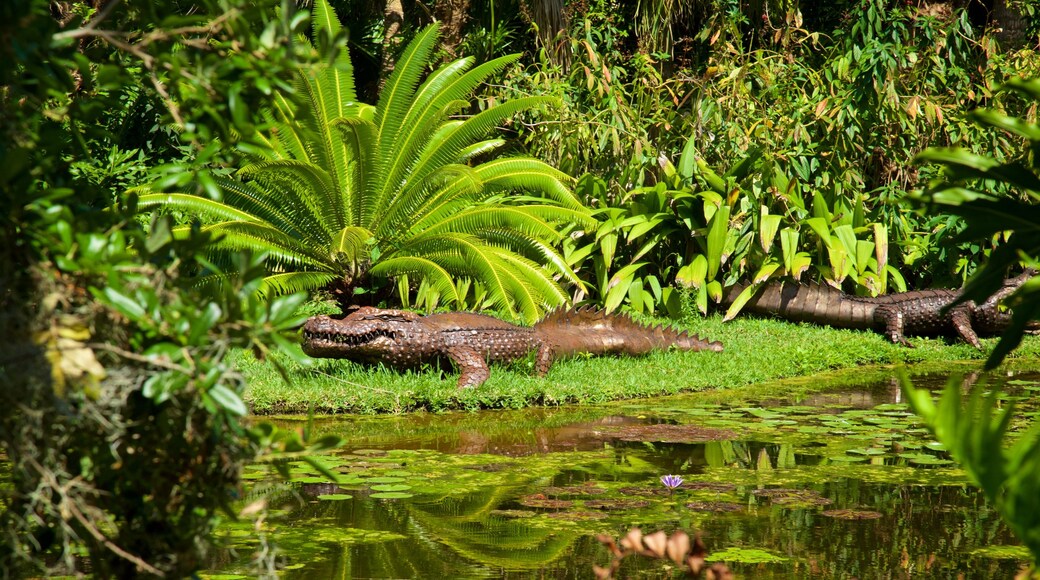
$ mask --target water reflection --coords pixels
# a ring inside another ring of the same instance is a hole
[[[628,528],[700,530],[710,551],[745,549],[744,560],[730,565],[747,578],[822,578],[1013,577],[1022,563],[978,556],[978,548],[1017,543],[978,491],[966,485],[941,448],[934,445],[902,404],[891,382],[788,400],[780,398],[723,404],[699,402],[695,398],[642,401],[609,407],[322,422],[320,430],[340,433],[354,442],[331,466],[345,482],[301,484],[276,502],[285,510],[276,530],[287,554],[286,578],[489,577],[589,578],[592,565],[608,558],[593,536],[597,533],[623,534]],[[661,564],[631,561],[622,570],[624,576],[659,577]],[[687,482],[672,494],[658,483],[662,474],[682,474]],[[376,490],[399,488],[405,497],[385,500]],[[319,499],[335,492],[353,496],[340,502]],[[224,555],[225,571],[242,565]],[[1019,386],[1039,377],[1019,375]],[[770,563],[754,563],[755,556],[769,556]]]

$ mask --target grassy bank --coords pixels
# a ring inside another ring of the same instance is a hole
[[[624,399],[739,387],[792,377],[806,376],[830,370],[882,364],[915,364],[978,360],[979,368],[986,354],[960,342],[913,337],[914,349],[890,344],[876,333],[840,330],[773,320],[742,318],[725,324],[716,316],[697,320],[692,329],[702,336],[725,343],[725,352],[663,352],[640,358],[580,358],[557,362],[545,378],[532,375],[533,359],[507,366],[493,366],[490,380],[478,389],[457,390],[454,370],[403,373],[381,368],[367,368],[345,360],[321,359],[306,367],[285,362],[293,384],[286,385],[270,363],[255,360],[250,353],[239,352],[239,365],[249,385],[247,399],[256,414],[305,413],[311,408],[318,413],[391,413],[488,408],[520,408],[533,405],[588,404]],[[1011,358],[1011,364],[1023,365],[1023,359],[1040,359],[1040,337],[1028,337]],[[992,348],[996,338],[983,341],[987,349]]]

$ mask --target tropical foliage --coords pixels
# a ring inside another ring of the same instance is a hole
[[[1024,261],[1033,268],[1038,268],[1040,257],[1040,128],[1035,119],[1035,104],[1040,104],[1040,80],[1012,79],[1003,86],[1002,91],[1021,95],[1034,104],[1033,114],[1026,118],[1008,115],[1000,110],[980,109],[972,112],[970,117],[981,125],[1005,131],[1022,139],[1028,144],[1019,155],[1001,160],[992,154],[976,154],[964,148],[935,148],[924,151],[918,156],[917,161],[938,163],[945,167],[945,174],[917,199],[930,206],[961,217],[967,225],[958,237],[963,241],[1000,240],[1002,244],[993,251],[975,278],[966,286],[963,300],[983,301],[998,292],[1009,269]],[[1019,344],[1028,324],[1040,318],[1040,278],[1034,278],[1020,287],[1006,302],[1012,309],[1012,324],[988,359],[987,368],[994,368]],[[1001,194],[1010,190],[1014,195]]]
[[[908,378],[903,376],[902,387],[913,410],[924,419],[925,424],[958,462],[973,483],[982,489],[987,499],[1032,554],[1034,573],[1040,563],[1040,422],[1035,421],[1023,431],[1013,435],[1010,429],[1016,408],[1014,403],[1003,405],[1001,399],[1005,396],[997,389],[986,393],[981,385],[975,386],[966,399],[962,396],[963,380],[959,377],[950,378],[937,404],[926,390],[913,388]]]
[[[708,310],[734,281],[807,276],[861,294],[971,282],[965,298],[982,299],[1008,268],[1040,256],[1038,84],[1040,65],[1034,52],[1001,46],[1001,35],[953,4],[873,0],[736,2],[731,0],[395,2],[380,6],[361,0],[318,0],[309,11],[288,0],[160,0],[146,3],[10,0],[0,6],[0,284],[0,439],[5,453],[0,520],[0,576],[86,574],[128,576],[144,573],[187,576],[198,570],[219,514],[262,518],[263,500],[238,515],[230,506],[244,463],[263,456],[275,464],[337,443],[245,422],[244,386],[233,361],[298,356],[292,329],[309,307],[301,291],[330,292],[345,304],[491,309],[527,320],[568,299],[674,317]],[[1040,283],[1030,282],[1011,298],[1016,324],[989,361],[994,364],[1015,345],[1027,321],[1040,315]],[[998,429],[975,431],[956,424],[996,457]],[[1036,2],[1013,3],[1037,31]],[[918,207],[902,203],[909,192],[932,180]],[[994,501],[1020,505],[1008,499],[1010,474]],[[799,354],[784,361],[805,370]]]
[[[927,146],[957,143],[978,152],[993,150],[998,157],[1015,154],[1016,138],[972,123],[966,112],[983,102],[1024,112],[1028,104],[995,88],[1010,76],[1040,72],[1028,52],[1004,52],[961,12],[929,12],[919,7],[864,0],[830,14],[813,13],[812,27],[789,4],[760,31],[740,10],[718,12],[710,19],[697,10],[669,12],[669,22],[686,19],[685,55],[633,52],[626,21],[612,15],[612,3],[602,2],[571,27],[572,62],[568,71],[541,63],[506,80],[507,94],[561,94],[564,106],[557,115],[532,118],[525,136],[532,151],[575,174],[587,172],[605,182],[589,200],[604,199],[614,212],[645,197],[663,196],[672,216],[634,213],[612,223],[646,241],[662,233],[654,248],[619,246],[618,251],[589,250],[594,269],[575,266],[599,301],[620,297],[633,308],[673,312],[663,291],[656,297],[653,287],[688,286],[697,310],[705,311],[725,286],[739,279],[759,280],[780,275],[811,277],[856,293],[872,295],[905,288],[961,285],[994,245],[956,239],[964,224],[956,215],[920,215],[899,201],[936,171],[932,166],[915,167],[906,162]],[[676,231],[689,233],[690,241],[665,242]],[[676,70],[685,58],[694,58],[692,68]],[[603,260],[612,261],[605,276],[600,271]],[[691,29],[689,23],[698,19],[704,27]]]
[[[264,98],[259,78],[276,87],[294,62],[289,40],[296,33],[292,11],[278,12],[273,4],[197,1],[188,17],[177,2],[150,2],[130,11],[76,4],[15,0],[0,6],[0,170],[0,335],[6,350],[0,358],[0,440],[3,480],[0,496],[0,576],[186,577],[198,570],[211,545],[208,536],[222,517],[238,517],[229,500],[239,487],[242,465],[261,457],[297,456],[336,444],[338,437],[307,443],[298,433],[245,421],[244,382],[226,354],[237,347],[271,354],[289,346],[303,295],[265,302],[255,294],[261,272],[255,259],[240,255],[228,267],[236,282],[205,292],[191,286],[184,275],[199,269],[207,237],[196,233],[175,241],[168,217],[141,223],[128,208],[112,204],[126,184],[135,183],[161,164],[166,177],[191,179],[198,159],[204,164],[233,157],[232,150],[210,146],[214,140],[231,145],[260,119],[234,116]],[[264,513],[262,500],[253,511],[250,520]]]
[[[264,281],[264,293],[282,293],[330,287],[345,305],[365,299],[357,295],[377,289],[381,280],[396,279],[402,301],[408,302],[412,285],[418,284],[420,301],[431,309],[441,300],[454,306],[487,302],[512,315],[532,320],[544,309],[568,300],[556,278],[578,283],[574,273],[552,246],[561,240],[560,224],[590,224],[587,212],[569,190],[570,178],[540,161],[524,156],[487,157],[506,143],[500,138],[485,138],[491,130],[517,112],[551,103],[545,96],[515,99],[463,119],[453,118],[479,84],[519,57],[502,57],[474,67],[470,57],[443,64],[419,84],[436,43],[437,25],[431,25],[418,34],[402,53],[375,106],[358,103],[348,51],[322,53],[327,63],[300,70],[296,84],[301,103],[276,98],[272,108],[272,130],[265,135],[267,148],[254,151],[253,162],[237,172],[240,179],[218,178],[219,200],[202,193],[166,193],[141,195],[138,206],[183,210],[222,220],[204,225],[202,230],[220,236],[217,249],[266,251],[272,272]],[[340,35],[340,24],[325,1],[318,1],[312,14],[317,46],[331,47]],[[475,295],[466,297],[471,283]]]

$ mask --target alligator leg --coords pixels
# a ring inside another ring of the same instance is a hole
[[[952,310],[950,314],[954,327],[961,338],[976,348],[981,350],[982,346],[977,335],[971,325],[971,319],[969,309],[963,305]]]
[[[546,374],[553,363],[553,353],[552,348],[543,342],[539,347],[536,354],[535,369],[537,376],[543,376]]]
[[[484,383],[490,376],[490,371],[486,361],[481,352],[475,349],[460,345],[456,345],[448,349],[447,354],[460,371],[460,376],[457,384],[458,388],[464,388],[477,387]]]
[[[899,344],[906,347],[913,348],[913,345],[908,341],[904,335],[904,324],[903,313],[900,309],[887,306],[879,306],[875,312],[875,320],[881,322],[884,329],[883,333],[894,343]]]

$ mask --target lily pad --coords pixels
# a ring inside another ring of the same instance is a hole
[[[351,499],[354,497],[349,494],[333,493],[335,494],[327,494],[315,496],[318,500],[329,501],[341,501]]]
[[[753,548],[744,548],[732,547],[719,551],[711,552],[707,558],[710,561],[718,561],[751,564],[763,564],[785,562],[787,558],[775,555],[765,550]]]
[[[990,546],[983,546],[976,549],[971,552],[972,556],[977,556],[985,558],[1009,560],[1027,560],[1031,557],[1031,553],[1027,547],[1018,545],[992,545]]]
[[[738,434],[729,430],[690,425],[653,424],[655,425],[635,425],[616,428],[607,431],[619,439],[626,441],[675,443],[702,443],[712,441],[723,441],[736,439]]]
[[[884,515],[875,511],[865,510],[843,509],[836,509],[834,510],[826,510],[819,513],[824,516],[837,519],[850,520],[856,520],[879,519]]]
[[[523,506],[544,509],[563,509],[572,507],[575,503],[571,500],[550,499],[540,494],[535,494],[521,497],[518,501]]]
[[[413,497],[413,494],[402,492],[389,491],[387,492],[380,492],[371,494],[370,497],[374,498],[383,499],[403,499]]]
[[[389,476],[381,476],[379,477],[373,477],[365,479],[365,483],[372,483],[383,484],[398,483],[406,481],[406,479],[401,477]]]
[[[490,513],[491,516],[496,516],[500,517],[518,519],[534,517],[538,513],[530,510],[514,510],[504,509],[502,510],[492,510]]]
[[[563,511],[546,514],[546,517],[563,520],[574,521],[595,520],[607,518],[607,515],[601,512],[587,511]]]
[[[746,507],[743,505],[729,502],[709,501],[693,501],[685,504],[685,507],[694,511],[716,513],[722,513],[743,511]]]
[[[646,500],[630,499],[605,499],[601,500],[591,500],[584,503],[586,507],[597,509],[612,510],[616,510],[637,509],[649,506],[650,502]]]
[[[580,486],[550,486],[543,489],[542,493],[548,496],[573,496],[596,495],[602,494],[606,492],[604,488],[592,485],[582,485]]]
[[[371,489],[380,492],[397,492],[409,490],[412,486],[404,484],[380,484],[371,486]]]

